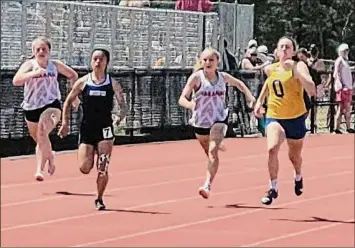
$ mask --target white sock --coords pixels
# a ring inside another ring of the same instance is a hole
[[[204,184],[204,187],[207,187],[205,188],[210,187],[210,183],[211,185],[210,180],[206,180]]]
[[[295,179],[296,181],[300,181],[302,179],[302,175],[298,174],[295,174]]]
[[[275,180],[270,180],[270,187],[271,189],[275,189],[277,192],[277,179],[273,179]]]

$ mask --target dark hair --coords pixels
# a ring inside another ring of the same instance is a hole
[[[103,53],[107,60],[107,64],[105,69],[105,73],[106,73],[108,65],[110,61],[110,52],[108,50],[101,48],[96,48],[92,51],[91,55],[91,59],[93,55],[95,53],[93,52],[100,51]]]
[[[304,55],[308,58],[310,57],[309,54],[309,53],[306,48],[300,48],[300,50],[299,48],[293,56],[292,55],[292,60],[297,61],[297,62],[300,61],[297,55],[299,54],[303,54]]]
[[[306,56],[307,57],[311,56],[310,55],[306,48],[302,48],[298,49],[296,53],[299,54],[300,53]]]
[[[92,51],[91,56],[92,58],[92,54],[93,56],[94,52],[99,51],[101,51],[107,59],[107,65],[110,61],[110,52],[108,50],[101,48],[96,48]]]
[[[281,37],[278,41],[279,44],[279,41],[283,39],[287,39],[291,41],[293,46],[293,51],[296,51],[297,49],[297,43],[294,38],[288,36],[285,36]]]
[[[297,50],[298,52],[297,44],[296,40],[293,38],[288,36],[284,36],[280,38],[278,42],[282,39],[287,39],[291,41],[293,46],[293,51],[294,53],[291,59],[294,61],[298,62],[299,60],[297,56]]]

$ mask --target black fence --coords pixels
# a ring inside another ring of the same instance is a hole
[[[188,69],[133,69],[119,70],[110,72],[112,76],[121,83],[129,110],[126,119],[115,129],[116,139],[116,144],[125,144],[143,142],[188,139],[195,138],[188,123],[192,113],[178,106],[178,99],[187,80],[192,71]],[[24,118],[23,110],[20,105],[23,99],[23,87],[13,87],[12,81],[15,71],[11,70],[1,71],[0,86],[1,97],[0,102],[0,157],[28,154],[34,153],[35,144],[30,137]],[[234,137],[259,134],[262,129],[258,126],[257,121],[246,106],[244,95],[234,88],[229,87],[228,92],[228,104],[230,111],[228,137]],[[324,96],[315,98],[315,105],[318,110],[312,119],[310,129],[315,132],[324,130],[328,132],[332,129],[332,119],[334,115],[334,99],[330,93],[324,93]],[[57,129],[50,134],[54,150],[65,150],[77,148],[79,126],[82,112],[80,107],[78,111],[71,110],[70,119],[70,134],[62,140],[56,135]],[[245,82],[255,96],[257,96],[265,77],[261,72],[232,71],[231,74]],[[62,102],[65,98],[67,93],[67,80],[60,76],[59,80],[62,94]],[[88,69],[76,68],[80,76],[88,73]]]

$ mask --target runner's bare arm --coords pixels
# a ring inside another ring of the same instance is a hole
[[[112,83],[113,89],[115,93],[115,98],[120,110],[118,116],[119,120],[115,122],[119,122],[122,121],[125,117],[127,113],[128,110],[127,105],[124,98],[122,86],[114,79],[112,79]]]

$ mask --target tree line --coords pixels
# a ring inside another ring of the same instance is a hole
[[[322,58],[334,59],[337,55],[336,49],[338,45],[344,42],[350,46],[350,59],[355,61],[355,3],[351,0],[256,0],[244,0],[245,3],[255,3],[255,36],[259,42],[264,44],[271,48],[275,47],[275,44],[280,36],[287,35],[294,37],[301,47],[307,48],[314,43],[319,47]]]

